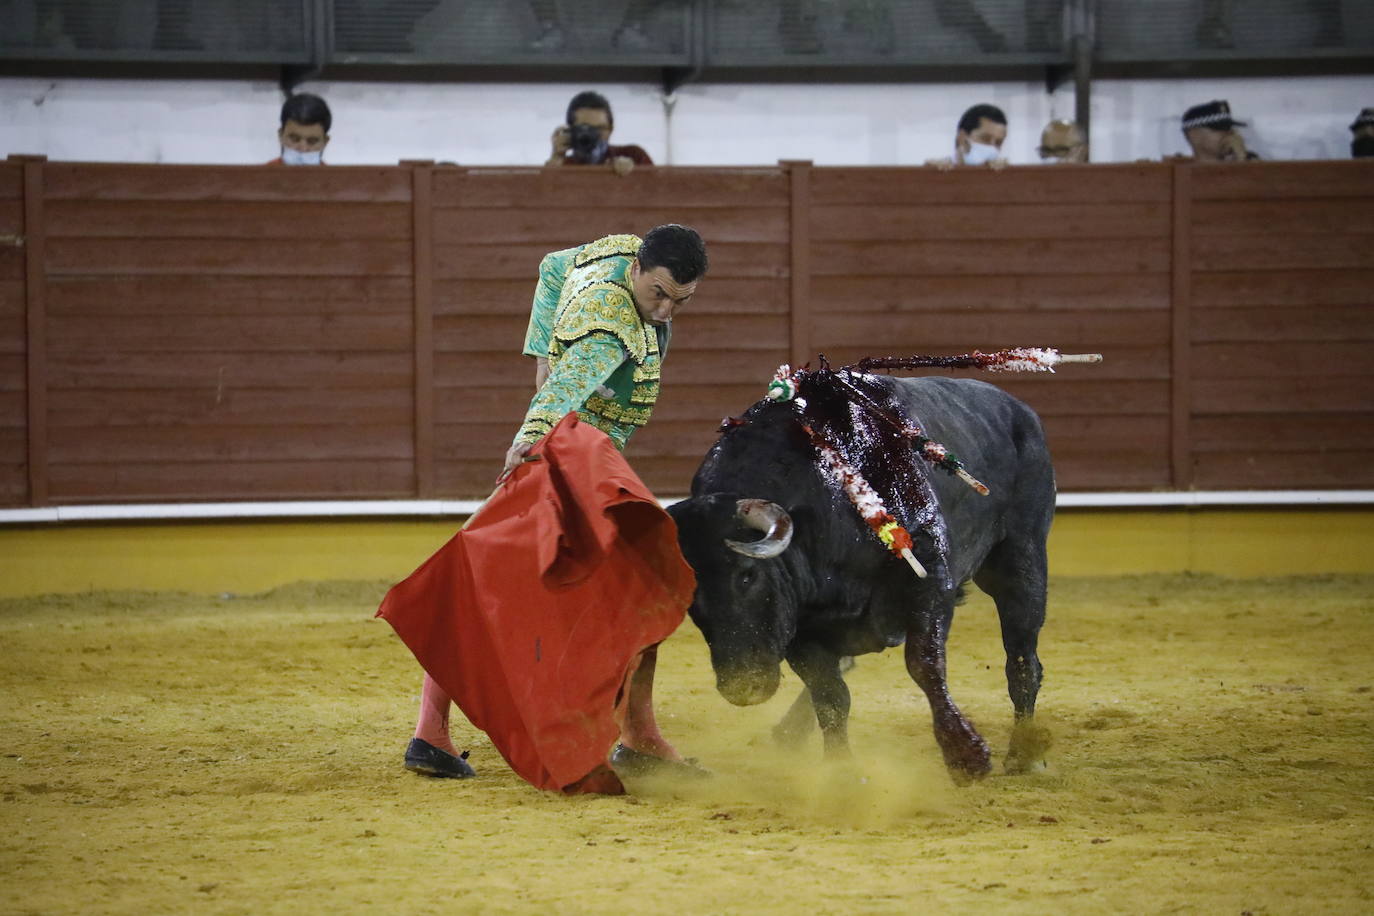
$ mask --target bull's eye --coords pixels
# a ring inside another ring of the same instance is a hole
[[[749,566],[745,566],[739,572],[737,578],[738,583],[741,588],[745,588],[751,585],[755,577],[755,571]]]

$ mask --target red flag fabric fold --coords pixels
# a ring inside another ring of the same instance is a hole
[[[564,790],[602,766],[619,733],[627,674],[639,653],[670,635],[682,621],[695,589],[693,574],[678,549],[676,527],[607,436],[570,414],[530,452],[538,458],[519,467],[474,519],[407,578],[389,590],[379,610],[420,662],[475,726],[485,731],[515,772],[541,789]]]

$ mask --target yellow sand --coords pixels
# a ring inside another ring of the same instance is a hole
[[[482,736],[458,718],[454,737],[472,750],[479,780],[433,781],[407,774],[399,764],[416,708],[419,669],[385,623],[371,619],[382,583],[301,584],[249,599],[129,592],[0,601],[0,735],[0,912],[9,913],[1018,913],[1354,913],[1374,910],[1374,648],[1374,576],[1231,580],[1194,576],[1054,580],[1042,652],[1047,671],[1040,718],[1055,734],[1048,771],[955,787],[941,769],[924,700],[904,673],[899,652],[863,658],[853,673],[852,765],[822,765],[816,739],[790,758],[770,749],[766,732],[794,696],[795,677],[764,707],[731,708],[714,691],[702,640],[689,623],[663,649],[657,694],[664,731],[718,774],[703,785],[638,783],[633,798],[564,798],[535,790],[513,776]],[[1001,756],[1011,723],[993,611],[977,594],[958,613],[950,650],[953,693]]]

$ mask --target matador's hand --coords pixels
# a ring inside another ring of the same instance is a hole
[[[504,467],[496,482],[498,484],[502,483],[525,459],[526,455],[532,447],[532,443],[526,442],[517,442],[510,447],[506,454]]]

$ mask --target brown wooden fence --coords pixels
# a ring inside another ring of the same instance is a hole
[[[308,169],[55,163],[16,157],[0,164],[0,506],[207,499],[473,497],[485,495],[532,390],[533,365],[519,354],[539,257],[553,249],[670,220],[695,225],[708,240],[713,269],[677,328],[656,418],[631,444],[632,461],[656,493],[681,495],[722,418],[758,399],[775,366],[825,355],[838,365],[866,355],[952,352],[1024,345],[1104,352],[1105,364],[997,380],[1041,411],[1056,455],[1061,490],[1374,487],[1374,164],[1346,162],[1222,165],[1148,164],[942,172],[917,168],[817,168],[802,162],[757,169],[640,169],[624,179],[593,171],[429,165]]]

